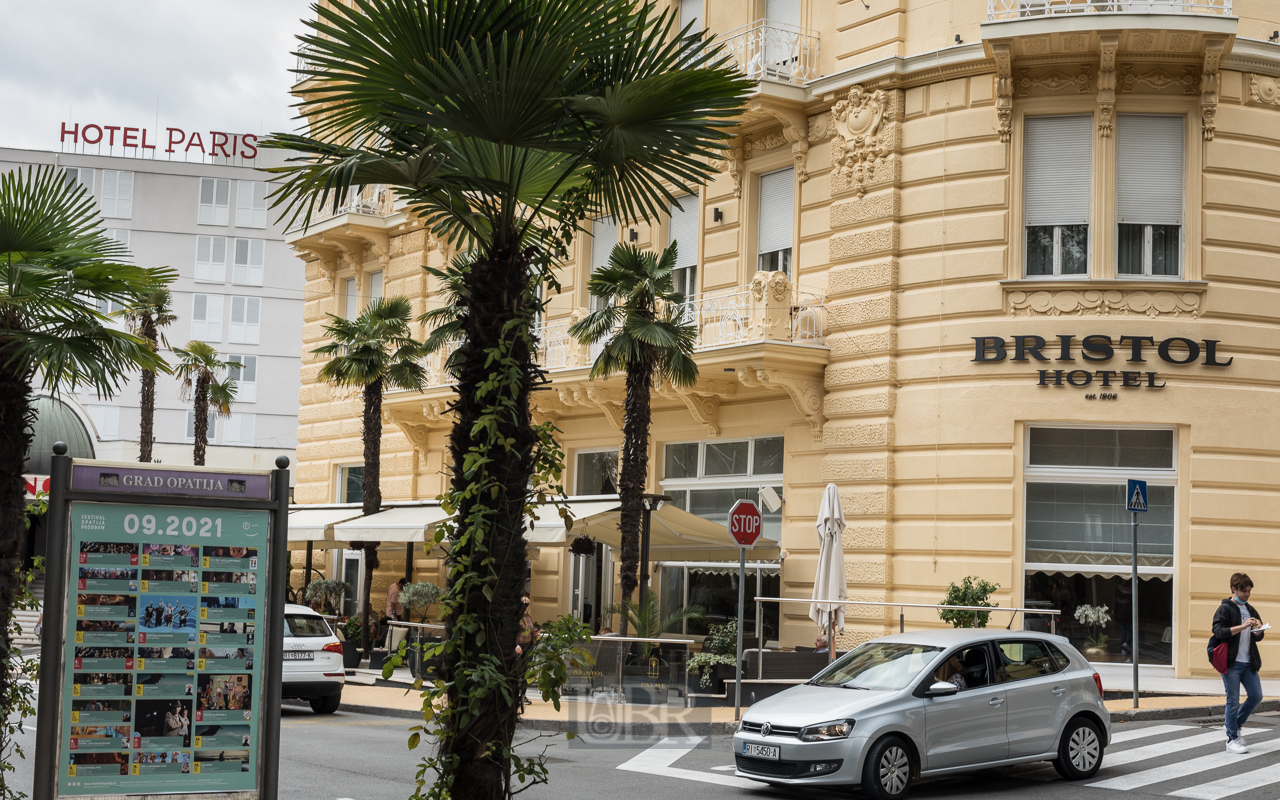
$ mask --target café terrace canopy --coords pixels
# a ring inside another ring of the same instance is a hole
[[[708,561],[737,560],[739,549],[725,526],[687,512],[670,503],[651,513],[650,544],[650,558]],[[569,498],[567,502],[574,516],[572,530],[567,532],[554,507],[548,505],[528,537],[530,544],[542,546],[567,546],[574,537],[585,535],[616,549],[621,545],[619,528],[620,506],[618,498]],[[762,538],[748,553],[751,559],[777,559],[780,554],[778,542]]]
[[[334,525],[334,538],[341,542],[359,542],[370,541],[388,543],[421,543],[429,541],[434,544],[434,526],[451,516],[437,503],[392,506],[369,516],[360,516]]]
[[[312,507],[294,507],[289,514],[288,544],[290,550],[303,550],[309,542],[313,549],[331,549],[345,547],[345,542],[334,539],[334,525],[361,517],[361,508],[359,504],[343,504]]]

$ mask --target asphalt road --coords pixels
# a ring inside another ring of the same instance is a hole
[[[1280,717],[1261,716],[1248,728],[1249,757],[1225,755],[1221,731],[1186,721],[1115,725],[1118,740],[1107,752],[1103,768],[1093,780],[1082,784],[1063,782],[1048,765],[1030,765],[918,782],[911,793],[914,798],[1029,798],[1051,800],[1124,800],[1118,793],[1212,800],[1274,800],[1280,797]],[[797,798],[832,799],[843,795],[819,790],[779,790],[733,776],[729,736],[631,740],[614,737],[569,741],[560,733],[522,747],[526,753],[547,747],[552,784],[531,789],[524,796],[532,800],[603,800],[614,797],[691,798],[695,800]],[[293,800],[391,800],[412,795],[417,756],[406,749],[408,721],[345,713],[324,717],[286,707],[283,720],[281,796]],[[17,765],[15,788],[30,793],[34,736],[23,736],[29,759]]]

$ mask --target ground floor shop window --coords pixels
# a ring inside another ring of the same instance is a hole
[[[1056,633],[1066,636],[1092,662],[1132,662],[1132,592],[1129,574],[1072,574],[1036,571],[1026,573],[1025,594],[1027,607],[1055,608],[1062,611]],[[1139,576],[1139,614],[1137,639],[1141,664],[1172,665],[1173,585],[1169,576]],[[1025,624],[1028,629],[1048,631],[1048,619],[1029,616]],[[1093,609],[1105,608],[1105,622],[1090,625],[1088,619],[1102,620]]]
[[[693,635],[707,635],[712,625],[721,625],[738,618],[738,565],[730,562],[660,562],[657,583],[661,615],[665,617],[682,606],[697,605],[703,609],[703,617],[678,624],[671,632]],[[764,643],[778,640],[779,611],[777,603],[761,603],[758,613],[754,597],[778,597],[780,590],[779,566],[775,564],[748,564],[744,594],[743,635],[749,640],[743,646],[748,649],[758,646],[755,642],[758,630],[763,632]]]

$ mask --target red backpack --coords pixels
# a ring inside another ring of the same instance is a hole
[[[1215,646],[1211,643],[1207,649],[1209,660],[1215,670],[1221,674],[1226,674],[1228,670],[1228,647],[1226,641]]]

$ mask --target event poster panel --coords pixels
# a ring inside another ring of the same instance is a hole
[[[148,794],[245,791],[257,788],[262,642],[252,635],[267,573],[267,535],[270,512],[107,503],[75,502],[70,506],[71,554],[64,681],[64,703],[59,781],[61,795]]]

